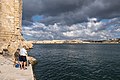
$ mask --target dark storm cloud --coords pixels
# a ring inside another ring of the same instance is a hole
[[[41,22],[47,24],[61,23],[64,24],[74,24],[82,22],[87,20],[88,16],[89,18],[94,17],[101,19],[104,18],[108,19],[106,18],[111,18],[120,16],[120,4],[119,6],[120,0],[23,0],[23,20],[31,20],[31,17],[35,15],[40,15],[44,16],[44,19],[39,22]]]

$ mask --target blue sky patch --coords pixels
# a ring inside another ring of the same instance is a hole
[[[42,20],[43,20],[43,16],[36,15],[32,17],[32,21],[34,22],[38,22]]]

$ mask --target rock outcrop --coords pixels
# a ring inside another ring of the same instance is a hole
[[[7,49],[10,55],[14,54],[17,48],[18,48],[23,45],[25,45],[28,47],[26,48],[31,48],[32,46],[32,44],[28,42],[25,41],[22,35],[22,0],[0,0],[0,53],[1,53],[5,50]]]
[[[34,65],[38,62],[37,61],[34,57],[29,56],[28,59],[31,64]]]

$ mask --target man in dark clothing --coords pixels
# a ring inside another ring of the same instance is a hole
[[[17,49],[17,50],[14,55],[14,61],[15,59],[14,64],[14,65],[18,63],[19,63],[20,50],[21,49]]]

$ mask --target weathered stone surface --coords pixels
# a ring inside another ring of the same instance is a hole
[[[29,56],[28,59],[31,64],[34,65],[38,62],[37,61],[34,57]]]
[[[33,44],[26,42],[25,44],[25,41],[21,33],[22,25],[21,27],[22,21],[22,0],[0,0],[0,53],[2,53],[2,55],[0,55],[0,80],[34,80],[32,68],[31,63],[28,67],[27,65],[27,70],[20,70],[18,67],[18,69],[14,67],[13,68],[14,59],[12,59],[13,57],[14,52],[15,54],[16,49],[23,45],[24,43],[29,49],[32,45]]]
[[[27,49],[31,49],[33,46],[32,42],[30,41],[23,41],[23,45],[27,45],[26,46]]]
[[[14,53],[19,46],[24,43],[27,47],[27,48],[31,48],[32,46],[32,44],[23,40],[25,39],[23,38],[21,33],[22,25],[21,27],[22,23],[22,0],[0,0],[0,40],[1,44],[0,47],[0,51],[1,53],[3,49],[6,48],[7,48],[10,53],[10,54],[14,54]],[[7,41],[7,46],[6,44]]]
[[[34,80],[33,72],[31,64],[28,66],[27,65],[27,70],[20,70],[20,68],[15,68],[13,65],[13,60],[11,58],[7,58],[0,55],[0,80]]]

